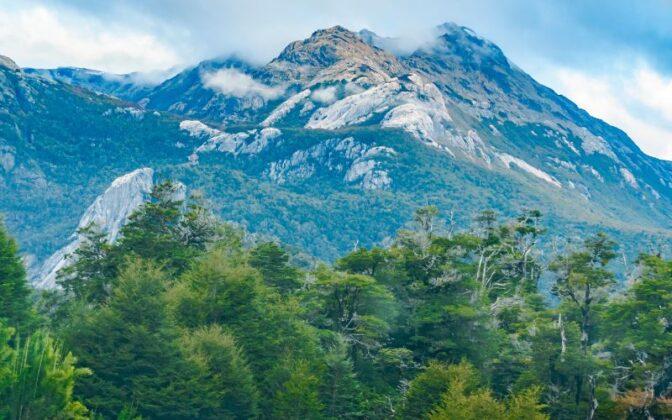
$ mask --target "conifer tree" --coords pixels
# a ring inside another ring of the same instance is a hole
[[[1,221],[0,222],[0,320],[4,320],[6,324],[16,329],[19,335],[25,335],[34,323],[35,319],[30,298],[31,291],[28,285],[26,277],[26,272],[18,252],[18,247],[15,241],[10,237]]]

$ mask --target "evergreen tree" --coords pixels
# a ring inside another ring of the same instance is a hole
[[[26,279],[26,273],[22,261],[18,254],[18,248],[16,242],[10,237],[1,221],[0,222],[0,320],[3,320],[8,325],[15,328],[20,335],[24,335],[29,332],[35,321],[34,313],[30,297],[31,292]]]
[[[197,363],[201,369],[200,378],[207,390],[209,397],[207,401],[209,406],[199,411],[199,417],[218,419],[227,418],[244,419],[255,418],[258,414],[258,404],[259,394],[256,388],[253,375],[245,360],[242,352],[232,335],[225,332],[221,327],[215,325],[195,330],[183,338],[184,350],[189,357]]]
[[[325,409],[325,414],[331,418],[351,418],[360,417],[364,414],[360,411],[361,397],[360,383],[357,380],[353,364],[348,355],[348,347],[345,341],[338,335],[333,345],[325,356],[325,369],[322,382],[322,392]]]
[[[183,216],[184,202],[180,185],[166,181],[155,186],[151,194],[151,199],[130,216],[128,222],[121,230],[121,238],[118,245],[123,253],[130,254],[162,264],[168,272],[177,273],[184,271],[187,267],[191,258],[195,257],[204,239],[194,240],[189,233],[184,231]],[[189,247],[193,243],[197,247]],[[187,226],[194,226],[190,222]]]
[[[198,416],[201,408],[207,406],[208,394],[199,388],[197,366],[183,355],[178,344],[179,332],[170,325],[163,300],[166,283],[165,274],[153,265],[142,261],[132,261],[122,272],[107,304],[99,309],[94,308],[73,314],[72,323],[64,333],[68,346],[78,357],[84,365],[92,369],[93,374],[77,383],[75,390],[91,410],[106,417],[113,417],[127,408],[129,403],[134,405],[139,415],[154,418],[192,418]]]
[[[282,384],[275,394],[273,400],[273,418],[293,420],[314,419],[322,419],[324,406],[320,401],[318,392],[319,380],[317,376],[311,372],[309,365],[304,362],[298,362],[292,366],[287,379]]]
[[[57,275],[57,282],[67,294],[89,303],[102,303],[108,298],[122,262],[121,257],[114,246],[107,243],[106,236],[96,225],[92,224],[81,229],[78,233],[82,239],[79,246],[72,256],[73,263],[59,271]]]
[[[543,411],[544,406],[538,403],[539,393],[537,389],[531,389],[511,396],[508,402],[497,401],[488,389],[474,386],[478,383],[477,373],[474,368],[466,362],[450,367],[450,376],[440,403],[429,415],[429,420],[478,420],[482,419],[507,420],[527,419],[532,420],[544,420],[549,418]]]
[[[249,264],[261,272],[264,282],[268,285],[276,288],[282,293],[288,293],[296,289],[301,286],[300,275],[299,271],[295,268],[289,265],[289,255],[280,247],[271,241],[257,246],[250,251]]]

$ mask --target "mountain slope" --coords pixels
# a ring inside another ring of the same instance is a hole
[[[672,223],[672,169],[670,163],[645,156],[623,132],[594,118],[511,64],[497,46],[456,25],[443,25],[435,42],[400,57],[373,45],[381,40],[369,32],[364,39],[340,26],[318,31],[305,40],[292,43],[267,65],[255,66],[234,58],[205,61],[152,88],[141,105],[130,105],[77,86],[26,72],[7,64],[0,68],[1,115],[0,124],[1,209],[28,251],[41,259],[65,244],[89,204],[115,177],[140,167],[152,167],[157,179],[170,178],[183,182],[190,190],[202,190],[216,212],[256,232],[272,235],[328,260],[357,245],[368,246],[387,241],[419,205],[436,204],[446,214],[453,213],[455,224],[468,225],[478,211],[491,208],[510,216],[526,208],[540,208],[547,216],[550,230],[568,237],[580,231],[604,229],[632,244],[630,251],[651,238],[669,240]]]
[[[523,173],[559,190],[553,192],[579,201],[614,222],[634,223],[642,227],[667,229],[671,226],[672,184],[670,163],[646,156],[623,132],[591,116],[570,101],[538,83],[508,60],[497,46],[454,24],[445,24],[438,28],[439,38],[409,55],[396,57],[373,45],[368,46],[359,36],[340,27],[317,31],[308,39],[292,43],[275,59],[265,66],[245,70],[250,79],[278,92],[270,101],[255,95],[258,106],[211,114],[208,108],[190,108],[186,115],[216,122],[331,130],[359,126],[401,129],[424,143],[453,156],[463,164],[470,162],[510,177]],[[208,87],[197,76],[190,79],[192,85],[179,96],[195,103],[190,93]],[[208,104],[231,101],[230,94],[210,92]],[[364,39],[374,44],[382,39],[367,31]],[[164,82],[164,87],[176,85],[179,77]],[[168,105],[163,108],[179,112],[179,107]]]
[[[170,74],[170,71],[160,74],[145,74],[141,73],[119,74],[112,74],[90,69],[71,67],[63,67],[54,69],[41,69],[29,68],[23,69],[24,73],[39,76],[46,79],[65,83],[88,89],[92,91],[109,95],[125,100],[137,102],[143,99],[157,85]]]
[[[41,259],[65,242],[89,203],[117,176],[143,166],[154,166],[183,159],[184,152],[175,146],[180,140],[189,141],[189,136],[180,132],[178,120],[143,110],[133,105],[60,82],[24,73],[18,67],[0,64],[0,173],[0,208],[9,226],[18,236],[25,250]]]

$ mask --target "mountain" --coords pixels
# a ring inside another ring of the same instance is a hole
[[[174,72],[170,70],[162,72],[143,73],[137,72],[125,74],[114,74],[83,68],[67,67],[52,69],[46,69],[26,68],[22,70],[27,74],[36,75],[49,80],[61,82],[85,88],[92,91],[109,95],[125,100],[139,102],[160,83]]]
[[[538,208],[547,215],[546,224],[555,234],[567,236],[603,229],[627,243],[628,252],[636,253],[638,244],[670,239],[672,207],[672,164],[645,155],[623,132],[595,118],[535,80],[511,63],[497,46],[463,27],[448,23],[437,28],[437,39],[409,53],[395,54],[392,41],[369,32],[357,34],[339,26],[317,31],[305,40],[293,42],[268,64],[257,66],[233,57],[204,61],[151,88],[138,104],[97,93],[103,89],[85,85],[80,79],[60,80],[6,64],[0,67],[0,162],[4,162],[0,174],[0,209],[26,249],[40,260],[65,245],[88,206],[116,177],[141,167],[152,168],[157,179],[170,178],[183,182],[189,190],[201,190],[215,212],[256,232],[270,235],[328,260],[356,245],[370,246],[388,241],[419,205],[435,204],[458,225],[468,225],[479,211],[492,208],[509,217],[526,208]]]
[[[64,83],[24,72],[5,57],[0,62],[0,184],[0,211],[4,216],[8,225],[18,236],[25,250],[40,260],[64,245],[88,206],[116,177],[138,168],[159,166],[181,160],[185,153],[175,145],[181,140],[189,142],[190,138],[179,129],[179,120],[173,117],[145,111],[133,104]]]
[[[671,164],[645,155],[625,133],[591,116],[567,99],[540,84],[509,61],[498,47],[467,29],[453,24],[445,24],[437,28],[438,38],[409,55],[396,57],[376,45],[390,45],[371,32],[360,32],[361,37],[341,27],[317,31],[308,39],[292,43],[267,65],[259,68],[246,68],[245,73],[253,82],[280,93],[265,100],[261,94],[251,93],[248,98],[256,98],[255,106],[231,109],[212,116],[209,108],[189,108],[185,115],[219,123],[290,127],[300,130],[338,130],[348,127],[379,129],[392,128],[401,129],[421,142],[450,155],[461,165],[474,165],[509,178],[520,175],[536,180],[556,195],[581,203],[580,219],[596,221],[606,218],[616,224],[631,223],[652,228],[669,228],[672,221],[669,214],[672,191]],[[180,102],[162,106],[174,112],[186,101],[195,102],[190,93],[209,87],[201,69],[201,81],[192,76],[190,86],[179,93]],[[210,89],[208,104],[234,100],[229,92]],[[184,78],[180,76],[165,82],[160,89],[174,86]],[[218,71],[229,70],[228,64],[222,63]]]

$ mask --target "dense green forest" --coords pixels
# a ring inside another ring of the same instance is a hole
[[[667,418],[672,414],[672,263],[657,255],[641,255],[625,289],[617,286],[611,267],[619,247],[604,234],[587,237],[583,243],[541,251],[544,221],[539,211],[526,211],[513,220],[500,220],[492,210],[476,215],[471,229],[459,231],[432,205],[416,210],[413,229],[400,231],[389,248],[355,249],[332,264],[299,265],[291,252],[274,242],[253,241],[240,229],[217,220],[197,196],[182,202],[174,201],[173,185],[166,181],[155,188],[151,200],[132,216],[116,244],[108,244],[94,225],[82,230],[86,239],[76,254],[76,263],[59,273],[60,290],[37,292],[29,287],[17,245],[0,226],[0,419],[76,419],[242,418],[316,419],[331,418],[482,419]],[[542,277],[552,284],[550,297],[538,291]]]

